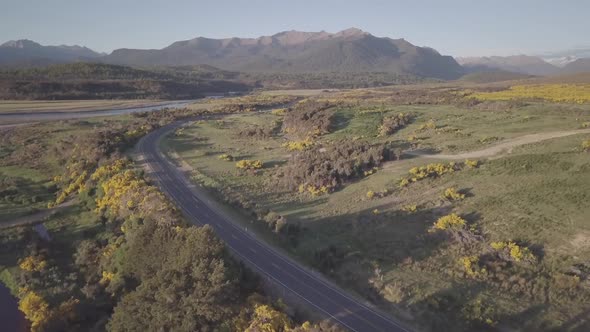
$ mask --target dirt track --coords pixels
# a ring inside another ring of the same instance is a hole
[[[579,134],[590,134],[590,129],[578,129],[580,130],[560,131],[543,133],[531,134],[505,140],[498,144],[479,150],[455,154],[431,154],[421,151],[406,151],[404,154],[422,158],[439,159],[453,160],[474,158],[484,158],[498,155],[504,152],[511,153],[513,148],[522,145],[540,142],[545,140]]]

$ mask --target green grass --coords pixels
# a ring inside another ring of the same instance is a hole
[[[449,242],[429,239],[428,230],[439,216],[453,211],[462,215],[484,235],[486,241],[517,241],[530,245],[542,259],[538,267],[550,275],[568,270],[575,262],[590,260],[590,208],[587,203],[590,190],[588,154],[580,151],[580,143],[590,135],[577,135],[516,147],[511,154],[496,156],[477,169],[465,169],[436,179],[417,182],[404,189],[398,189],[398,181],[413,167],[438,161],[433,159],[412,158],[388,163],[376,173],[348,184],[332,194],[316,197],[305,196],[283,190],[268,178],[271,172],[267,169],[254,176],[236,171],[235,163],[217,159],[223,153],[246,159],[260,159],[268,165],[281,165],[291,154],[280,145],[285,141],[281,136],[261,140],[236,137],[240,129],[253,125],[266,126],[278,117],[269,114],[259,115],[232,115],[221,121],[201,122],[185,129],[181,135],[168,137],[163,143],[164,148],[174,151],[198,172],[198,180],[219,188],[228,188],[244,195],[251,201],[285,216],[289,222],[300,223],[305,228],[296,245],[280,244],[294,256],[321,270],[342,285],[370,298],[398,315],[408,314],[406,308],[414,315],[450,328],[465,318],[472,306],[484,306],[488,315],[506,322],[530,318],[532,326],[559,326],[559,322],[581,311],[575,298],[554,300],[543,314],[528,313],[518,317],[520,311],[542,305],[538,300],[519,296],[499,288],[491,282],[471,282],[463,277],[456,260],[464,254]],[[575,129],[590,118],[588,109],[578,107],[555,109],[551,105],[533,104],[522,108],[500,111],[486,111],[444,106],[397,106],[355,109],[350,106],[337,109],[332,133],[318,139],[325,144],[341,139],[367,138],[374,142],[390,140],[404,147],[415,143],[417,148],[428,148],[446,152],[479,150],[495,143],[493,137],[501,140],[533,133]],[[413,123],[387,138],[377,138],[377,129],[383,115],[408,112],[416,115]],[[466,200],[455,203],[448,202],[440,197],[447,187],[456,187],[467,194]],[[407,142],[406,138],[432,118],[439,129],[418,132],[419,142]],[[366,192],[385,190],[391,193],[384,198],[366,199]],[[383,281],[376,290],[373,282],[375,266],[380,266]],[[418,205],[416,213],[402,212],[404,205]]]

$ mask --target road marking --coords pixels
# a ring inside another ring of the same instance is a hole
[[[271,265],[276,268],[279,269],[281,269],[278,265],[273,262],[271,262]]]
[[[257,251],[255,249],[251,248],[248,249],[250,250],[254,253],[257,254]]]

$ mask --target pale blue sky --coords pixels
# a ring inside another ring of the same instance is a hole
[[[0,43],[8,40],[27,38],[45,44],[80,44],[99,51],[109,52],[117,48],[162,48],[175,41],[202,36],[217,38],[224,37],[256,37],[286,30],[321,31],[335,32],[350,27],[357,27],[375,35],[406,39],[416,45],[433,47],[442,53],[456,56],[530,54],[590,45],[590,0],[430,0],[401,1],[355,0],[290,0],[201,1],[175,0],[163,1],[139,0],[0,0]]]

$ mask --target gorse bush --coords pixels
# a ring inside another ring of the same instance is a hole
[[[581,147],[583,151],[590,152],[590,140],[586,140],[582,142]]]
[[[450,201],[457,201],[462,200],[465,198],[465,194],[461,193],[454,187],[450,187],[445,190],[443,194],[443,197]]]
[[[425,166],[414,167],[409,170],[409,177],[400,179],[400,187],[404,187],[410,184],[410,183],[419,181],[428,178],[436,178],[441,176],[445,174],[453,172],[459,169],[459,165],[453,162],[447,164],[439,163],[435,163],[429,164]]]
[[[479,257],[475,256],[464,256],[459,259],[459,261],[463,268],[466,274],[471,277],[476,277],[480,275],[480,273],[485,272],[485,269],[480,269],[479,264]]]
[[[517,262],[534,262],[536,259],[534,255],[529,248],[521,246],[512,241],[504,242],[492,242],[490,245],[493,249],[497,251],[501,258],[512,261]]]
[[[467,224],[466,220],[465,220],[458,215],[454,213],[441,217],[435,222],[433,226],[435,230],[457,230],[464,229]]]
[[[313,140],[309,137],[301,141],[293,141],[285,143],[281,146],[285,147],[288,151],[301,151],[306,150],[312,147],[314,144]]]
[[[241,160],[236,163],[236,167],[239,169],[250,170],[262,169],[263,165],[262,161],[258,160],[251,160],[243,159],[245,160]]]
[[[233,159],[234,159],[232,155],[228,154],[223,154],[219,156],[218,159],[226,161],[233,161]]]
[[[28,272],[40,272],[46,269],[47,267],[47,262],[44,258],[39,255],[30,255],[20,261],[19,264],[20,269],[21,269]]]
[[[307,101],[302,103],[298,103],[295,108],[287,112],[283,119],[282,129],[285,134],[302,139],[318,136],[328,133],[330,129],[334,112],[332,109],[333,105],[326,103],[320,103],[313,101]]]
[[[378,136],[383,137],[388,136],[394,133],[405,126],[411,121],[412,117],[410,114],[404,113],[400,113],[395,115],[385,117],[382,122],[378,129]]]
[[[402,207],[402,211],[410,213],[413,213],[417,211],[418,210],[418,206],[415,204],[409,204],[411,205],[406,205]]]
[[[358,141],[339,141],[322,148],[322,152],[318,147],[293,154],[286,165],[278,169],[275,176],[279,183],[292,190],[304,188],[303,192],[313,188],[321,192],[324,187],[331,190],[349,180],[365,176],[365,172],[379,166],[383,161],[395,158],[395,153],[385,145],[371,145],[366,142]]]
[[[478,160],[472,160],[466,159],[464,163],[465,163],[465,165],[472,169],[474,168],[478,168],[480,163],[479,162]]]
[[[487,92],[475,92],[467,94],[467,98],[471,98],[483,101],[491,100],[496,101],[519,99],[530,100],[544,100],[554,102],[580,103],[586,103],[590,102],[590,84],[544,84],[540,85],[520,85],[512,86],[506,90]]]

